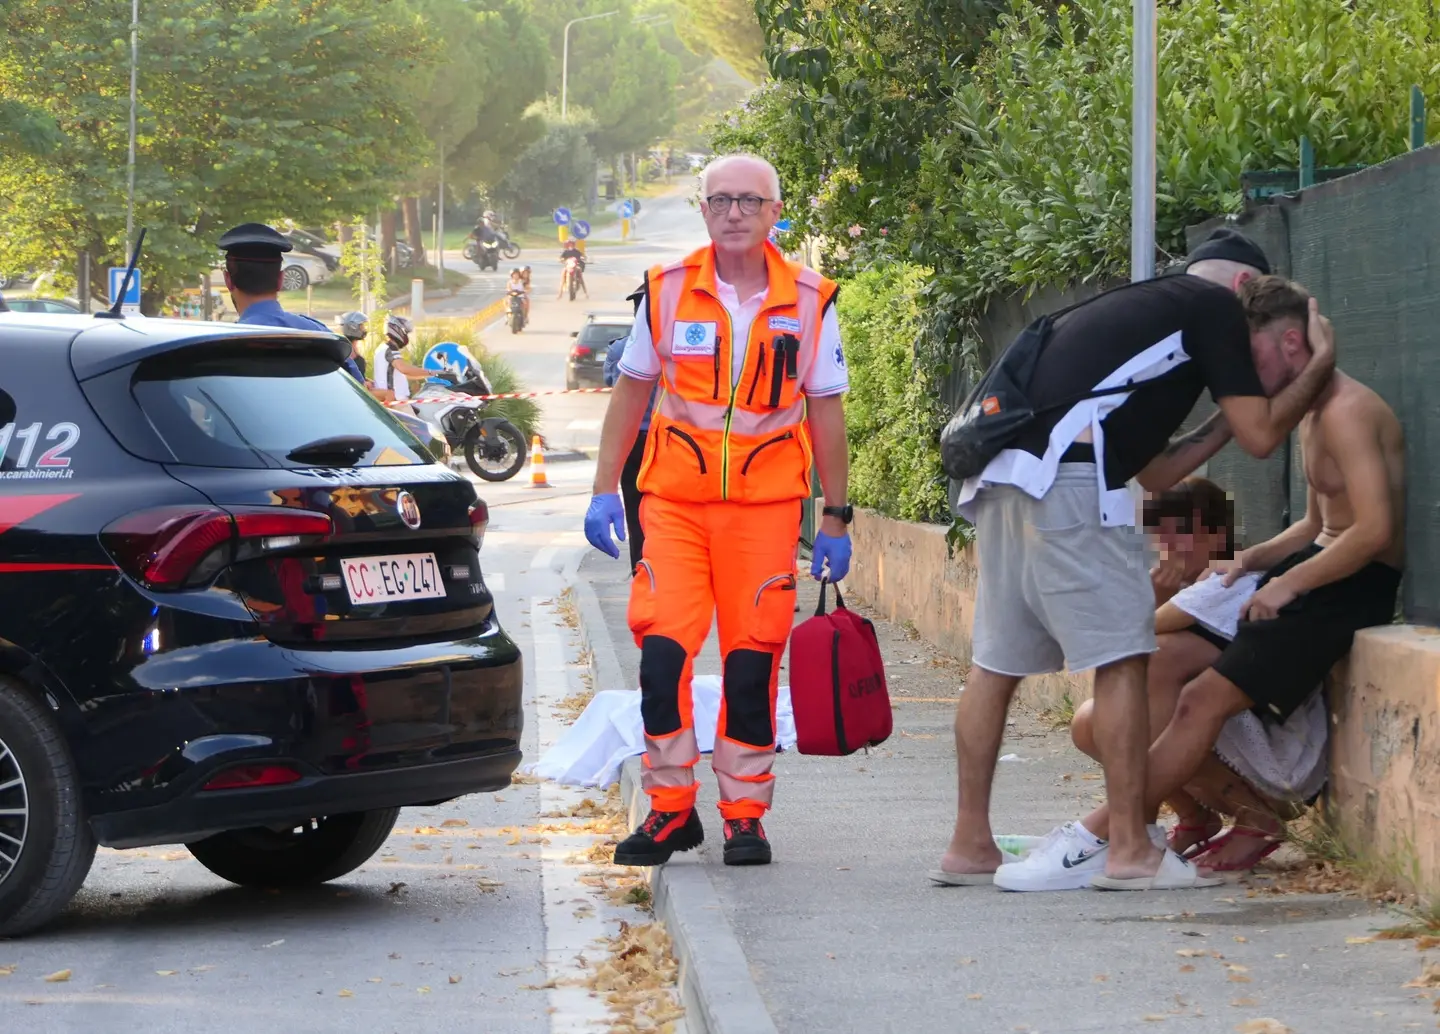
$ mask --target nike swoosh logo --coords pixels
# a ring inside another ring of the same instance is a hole
[[[1082,852],[1072,859],[1067,855],[1062,859],[1062,863],[1065,868],[1071,868],[1083,863],[1098,854],[1101,848],[1097,848],[1086,852]]]

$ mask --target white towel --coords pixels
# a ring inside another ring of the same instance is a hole
[[[607,786],[618,779],[624,759],[645,752],[639,689],[598,691],[579,717],[537,761],[523,765],[520,771],[563,784],[586,787]],[[712,753],[723,686],[719,675],[696,676],[692,682],[692,701],[697,742],[701,753]],[[796,736],[788,684],[778,689],[776,721],[777,747],[782,750],[794,749]]]
[[[1262,794],[1280,801],[1307,801],[1321,790],[1327,778],[1326,751],[1328,720],[1323,693],[1320,686],[1281,726],[1267,723],[1248,710],[1227,720],[1214,749],[1220,759]],[[1229,587],[1223,586],[1223,579],[1215,575],[1181,590],[1169,602],[1196,619],[1196,623],[1229,640],[1235,637],[1242,609],[1257,589],[1260,575],[1245,574]]]

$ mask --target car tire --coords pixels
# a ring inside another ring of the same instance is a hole
[[[78,775],[59,726],[26,689],[13,680],[0,675],[0,787],[0,812],[0,850],[20,845],[9,864],[10,849],[0,859],[0,937],[18,936],[43,925],[62,911],[82,885],[94,859],[96,844],[84,814]],[[20,808],[22,815],[7,814]]]
[[[567,374],[566,383],[566,389],[572,391],[577,390],[580,386],[579,382],[576,376],[572,374]]]
[[[398,807],[304,820],[281,832],[268,827],[227,831],[187,845],[192,856],[215,875],[241,886],[264,887],[291,887],[320,884],[341,877],[363,864],[380,848],[398,819]]]
[[[287,267],[282,272],[281,289],[285,291],[301,291],[306,289],[310,282],[308,273],[303,266],[296,265]]]

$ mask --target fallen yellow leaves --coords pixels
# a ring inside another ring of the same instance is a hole
[[[342,989],[337,992],[337,997],[350,998],[354,997],[354,992],[348,989]]]
[[[155,971],[157,975],[167,977],[177,975],[179,971],[173,970],[159,970]]]
[[[63,969],[52,973],[43,978],[46,983],[55,983],[66,982],[71,979],[72,973],[72,969]]]
[[[451,818],[444,821],[441,824],[443,828],[463,828],[468,827],[468,822],[464,820]]]
[[[1252,982],[1250,977],[1243,974],[1235,973],[1231,973],[1228,978],[1230,982],[1241,983],[1248,983]]]
[[[979,993],[972,993],[967,995],[967,1000],[979,1000],[983,999],[983,994]]]
[[[1190,949],[1180,949],[1175,952],[1177,956],[1189,958],[1203,957],[1209,955],[1208,951],[1201,949]]]
[[[1428,964],[1424,969],[1420,976],[1404,985],[1407,988],[1427,988],[1440,987],[1440,964]]]
[[[1241,1034],[1294,1034],[1291,1028],[1273,1018],[1256,1018],[1243,1023],[1234,1028]]]
[[[0,976],[8,976],[13,975],[17,967],[17,964],[8,964],[6,965],[0,966]]]
[[[1255,999],[1247,997],[1233,999],[1230,1004],[1236,1007],[1252,1007],[1258,1004]]]
[[[670,939],[661,923],[655,922],[633,925],[622,921],[617,935],[606,942],[610,957],[599,964],[587,983],[591,990],[602,995],[618,1026],[672,1034],[675,1022],[685,1014],[674,993],[678,966],[673,954]]]
[[[504,886],[504,882],[486,877],[481,877],[477,879],[476,884],[482,892],[488,893],[492,893],[498,888]]]
[[[1190,973],[1195,972],[1196,968],[1193,964],[1184,964],[1179,967],[1179,972],[1184,973]]]
[[[1151,1022],[1162,1022],[1168,1019],[1167,1015],[1159,1014],[1147,1014],[1142,1017],[1142,1021]]]
[[[462,979],[461,975],[449,975],[448,980],[449,984],[453,985],[461,983]]]
[[[1357,936],[1347,937],[1344,943],[1353,945],[1358,944],[1372,943],[1377,940],[1377,936],[1371,935],[1369,936]]]

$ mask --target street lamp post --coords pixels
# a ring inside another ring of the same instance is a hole
[[[1132,282],[1150,279],[1154,276],[1155,258],[1157,82],[1157,45],[1156,0],[1133,0],[1132,99],[1132,161],[1131,276]]]
[[[562,121],[567,120],[568,100],[568,40],[571,27],[582,22],[604,18],[616,15],[620,11],[611,11],[577,18],[566,23],[563,31],[562,60]]]
[[[138,38],[139,18],[139,0],[132,0],[131,51],[129,94],[129,120],[127,210],[125,255],[128,262],[134,231],[134,196],[135,184],[137,105]]]

